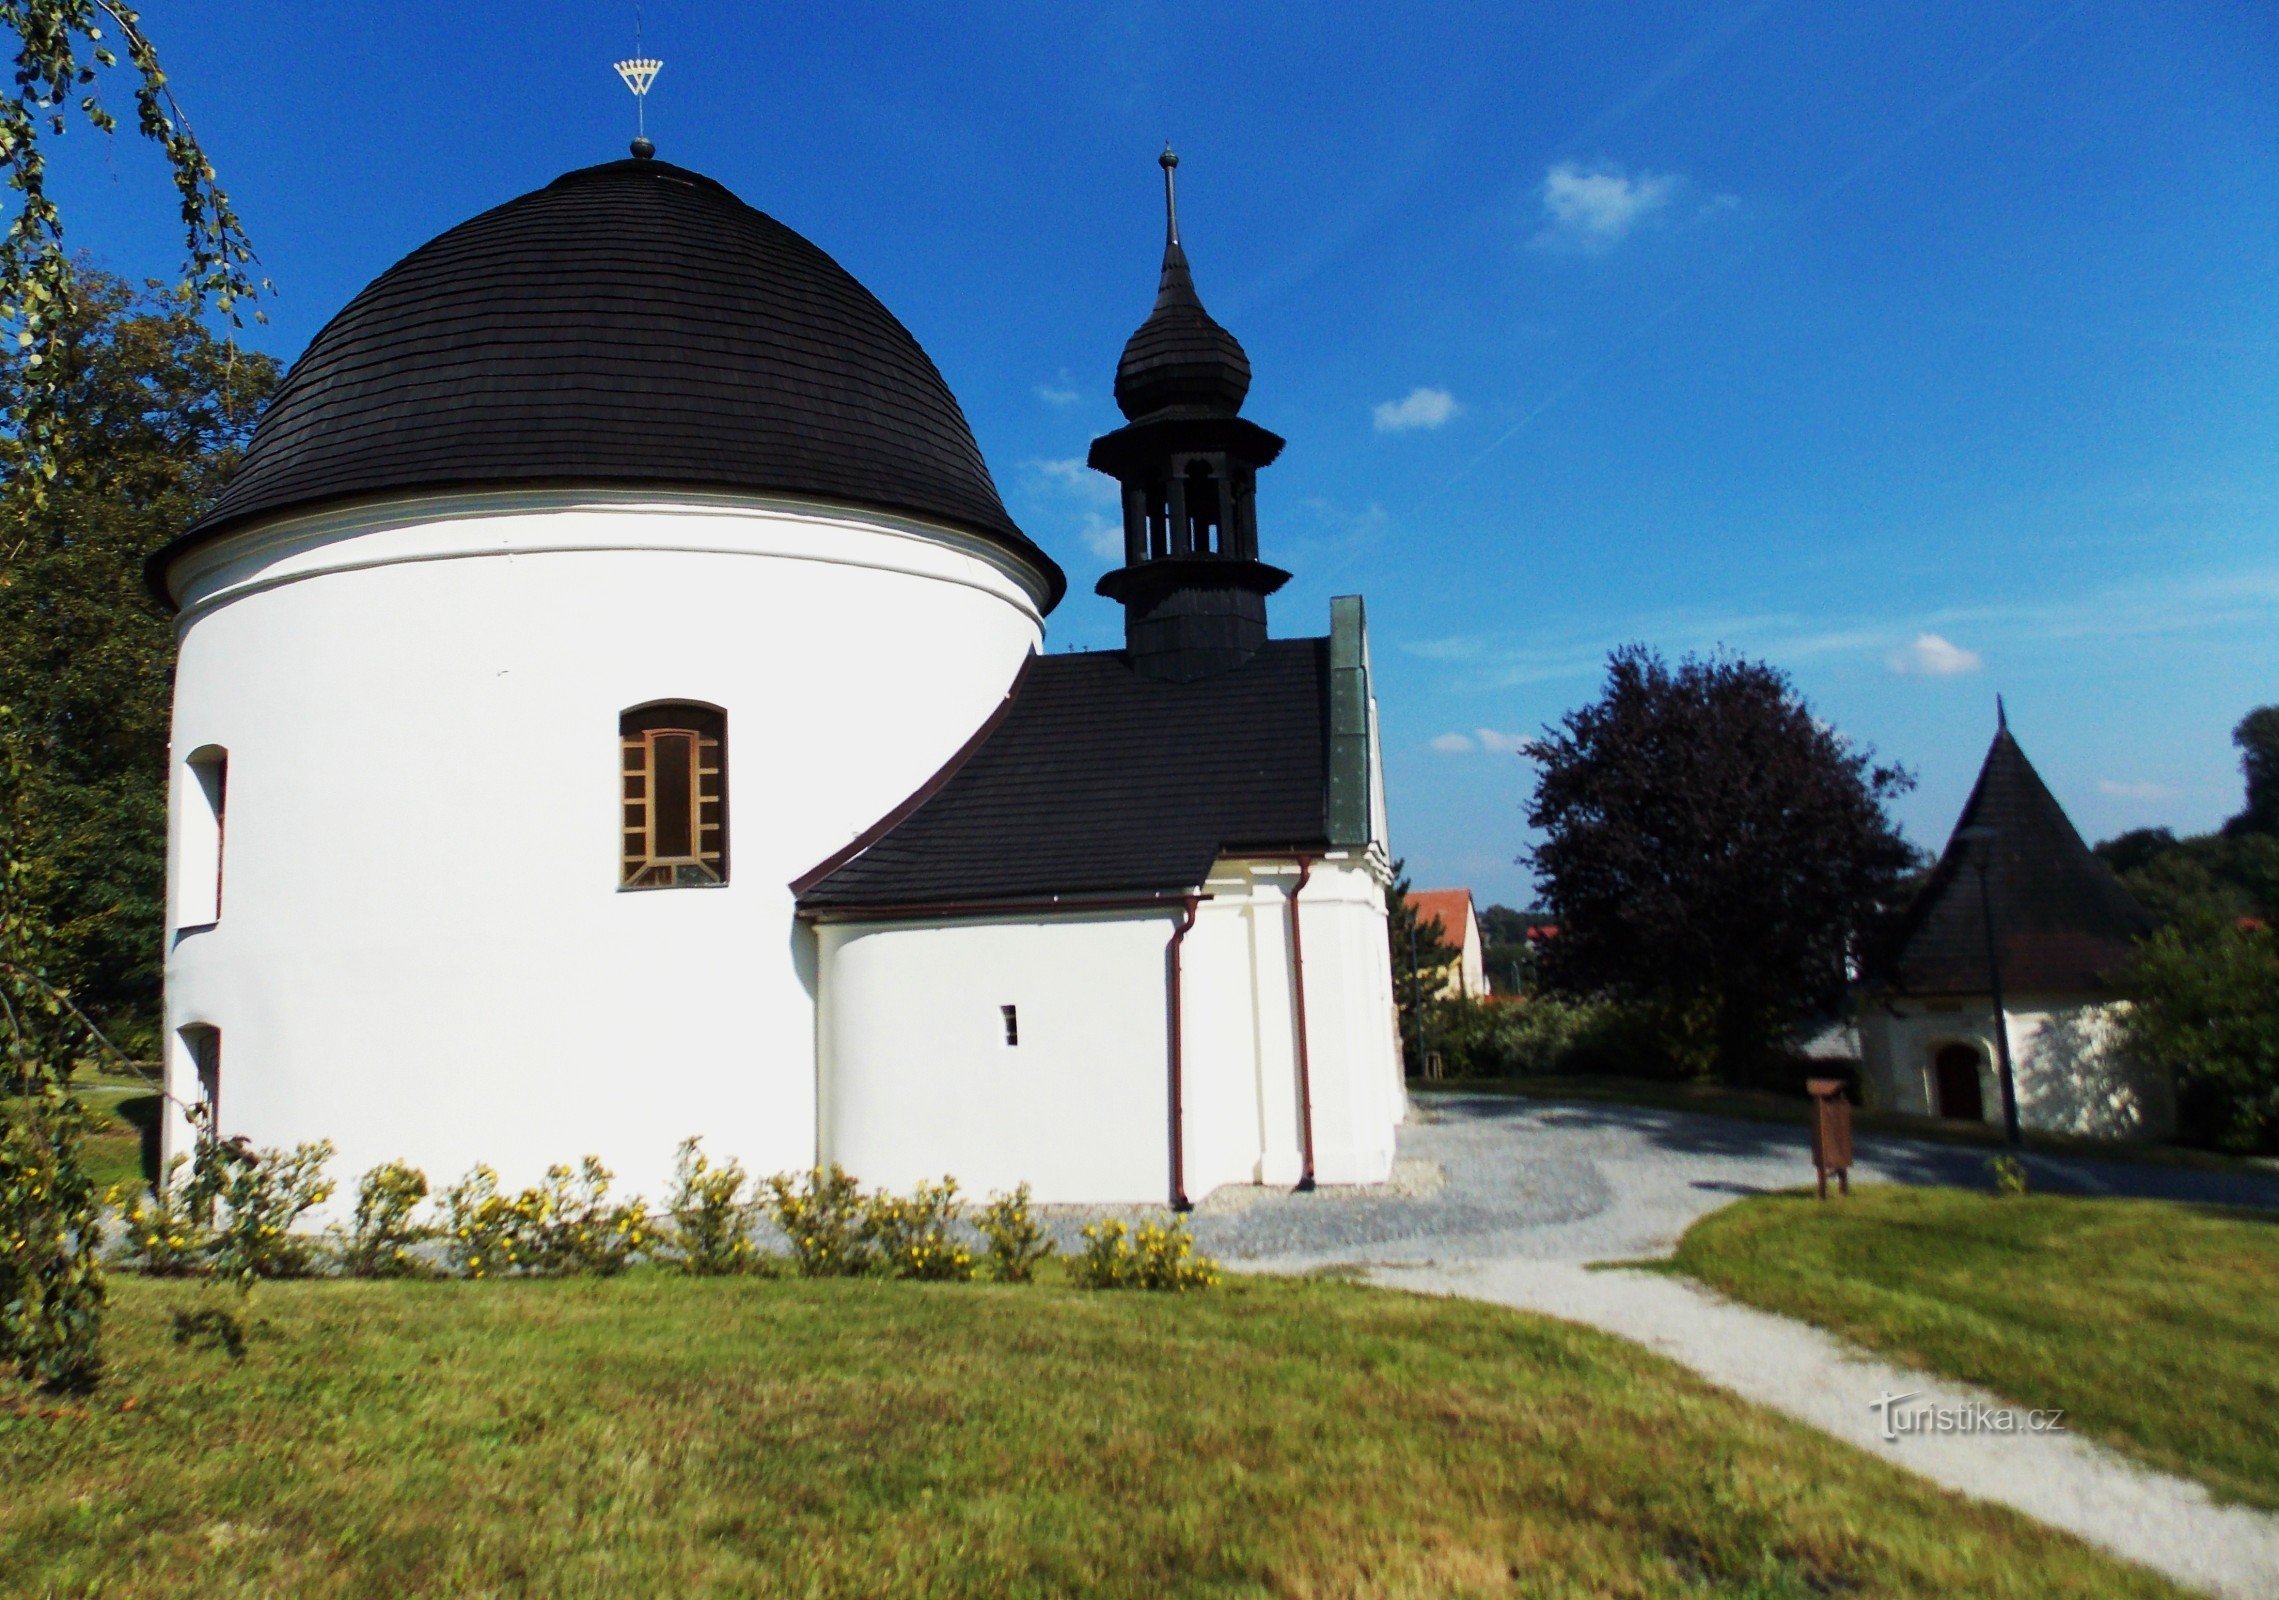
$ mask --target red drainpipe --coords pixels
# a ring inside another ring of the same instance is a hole
[[[1171,1151],[1172,1207],[1182,1213],[1192,1209],[1185,1187],[1183,1126],[1182,943],[1195,924],[1200,897],[1191,894],[1182,898],[1182,918],[1170,940],[1169,1072],[1171,1111]]]

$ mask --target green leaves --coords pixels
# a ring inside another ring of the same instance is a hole
[[[115,0],[0,0],[0,23],[17,38],[13,96],[0,97],[0,176],[16,197],[17,213],[0,244],[0,325],[11,324],[24,348],[23,381],[8,396],[7,430],[20,454],[7,486],[37,502],[54,477],[45,460],[58,443],[57,413],[63,394],[57,375],[73,322],[72,272],[61,214],[48,196],[41,135],[63,136],[69,107],[107,136],[117,123],[94,89],[102,73],[118,69],[118,56],[104,41],[102,19],[107,17],[127,49],[140,134],[160,146],[177,191],[185,244],[181,283],[199,303],[241,325],[241,306],[271,286],[249,272],[254,256],[242,225],[184,116],[135,13]]]

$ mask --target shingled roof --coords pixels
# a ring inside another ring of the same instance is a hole
[[[167,565],[187,548],[258,517],[323,503],[394,492],[516,485],[647,485],[773,492],[918,515],[966,529],[1011,552],[1044,578],[1048,607],[1062,596],[1063,573],[1009,518],[963,415],[942,377],[906,327],[823,250],[705,176],[662,161],[633,159],[584,168],[452,228],[383,272],[319,332],[270,403],[237,474],[201,523],[151,557],[147,574],[162,594]]]
[[[1987,876],[2007,993],[2100,993],[2153,921],[2109,870],[2090,852],[2004,723],[1997,733],[1943,855],[1870,973],[1870,982],[1897,994],[1985,994],[1989,978],[1977,852],[1992,848]],[[1961,837],[1980,826],[1997,830],[1991,846]]]
[[[1273,640],[1244,665],[1191,682],[1166,682],[1139,676],[1119,650],[1031,657],[996,719],[900,811],[793,885],[802,914],[1170,893],[1200,885],[1222,853],[1326,849],[1330,762],[1330,640]]]

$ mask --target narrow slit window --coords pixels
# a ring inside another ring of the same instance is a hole
[[[1016,1047],[1020,1044],[1017,1005],[1007,1004],[1000,1007],[1004,1031],[1005,1044],[1009,1047]]]
[[[715,707],[673,702],[639,708],[621,715],[621,887],[647,888],[725,884],[728,874],[728,814],[725,716]]]
[[[221,1058],[221,1037],[219,1029],[207,1024],[191,1024],[180,1031],[195,1079],[197,1104],[201,1109],[207,1138],[218,1137]]]
[[[221,915],[228,758],[226,749],[208,745],[193,752],[184,763],[176,869],[178,906],[175,924],[180,929],[216,924]]]

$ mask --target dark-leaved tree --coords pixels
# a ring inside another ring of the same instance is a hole
[[[48,957],[54,977],[127,1048],[147,1047],[153,1036],[160,973],[167,732],[173,629],[142,581],[142,559],[195,518],[229,473],[277,376],[275,362],[215,338],[180,292],[132,286],[82,265],[75,280],[69,337],[56,342],[38,380],[52,391],[54,475],[42,496],[0,494],[0,703],[12,707],[26,765],[21,802],[24,889],[34,910],[55,931]],[[0,391],[13,398],[31,379],[21,351],[0,355]],[[24,470],[24,441],[0,439],[0,479]]]
[[[2225,833],[2279,835],[2279,704],[2252,709],[2235,728],[2232,741],[2240,751],[2246,793],[2244,810],[2226,824]]]
[[[1387,892],[1388,934],[1405,1069],[1412,1076],[1424,1071],[1424,1053],[1429,1052],[1433,1003],[1444,980],[1442,971],[1459,953],[1444,937],[1439,921],[1420,922],[1403,862],[1394,862],[1392,869],[1394,881]]]
[[[1567,993],[1608,995],[1640,1006],[1655,1016],[1681,1071],[1748,1078],[1771,1059],[1789,1026],[1839,999],[1864,936],[1890,911],[1916,856],[1885,813],[1884,802],[1912,786],[1910,775],[1853,746],[1814,717],[1785,675],[1768,665],[1722,656],[1669,665],[1643,646],[1613,653],[1604,693],[1526,747],[1540,771],[1528,819],[1542,838],[1527,854],[1560,932],[1540,952],[1544,980]]]

